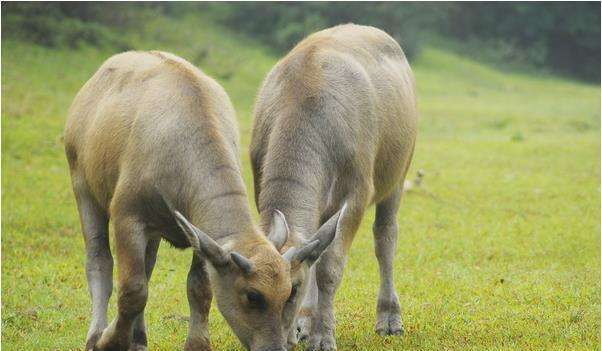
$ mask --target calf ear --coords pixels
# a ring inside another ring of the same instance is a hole
[[[182,230],[186,236],[192,248],[202,257],[207,259],[215,266],[225,266],[229,261],[227,254],[224,251],[214,240],[191,223],[178,211],[174,211],[173,214],[178,225]]]
[[[272,221],[268,238],[272,243],[276,249],[276,250],[280,251],[288,239],[289,233],[289,228],[285,218],[284,214],[278,210],[275,210],[274,216]]]
[[[327,222],[323,224],[314,236],[304,245],[298,248],[292,248],[283,255],[283,257],[290,261],[303,262],[305,261],[311,265],[315,262],[334,239],[341,226],[341,221],[345,213],[347,206],[346,202],[339,212],[333,215]]]

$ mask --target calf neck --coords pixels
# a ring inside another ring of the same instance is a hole
[[[393,286],[392,267],[397,237],[397,214],[403,181],[409,167],[414,147],[418,120],[414,79],[403,51],[389,35],[375,28],[350,24],[335,27],[315,33],[302,41],[271,70],[258,94],[250,153],[254,174],[256,204],[260,212],[262,229],[269,230],[271,224],[270,213],[277,208],[286,215],[294,237],[301,237],[314,232],[321,224],[346,203],[347,209],[340,219],[337,238],[308,275],[310,281],[297,320],[299,335],[288,335],[292,343],[297,337],[309,337],[309,348],[315,350],[335,350],[333,301],[335,292],[340,282],[347,252],[367,206],[374,202],[377,206],[374,228],[376,254],[380,265],[381,282],[376,329],[381,334],[402,334],[402,327],[398,297]]]
[[[70,110],[65,132],[65,146],[86,245],[87,259],[86,270],[93,307],[92,319],[86,342],[86,350],[145,350],[147,342],[144,315],[149,281],[155,262],[160,240],[164,240],[180,250],[191,246],[194,252],[187,282],[187,289],[190,312],[189,334],[184,347],[188,350],[210,350],[207,321],[212,295],[216,296],[217,306],[244,346],[252,350],[285,350],[288,331],[282,325],[290,325],[299,281],[290,277],[328,245],[334,236],[335,224],[325,228],[309,246],[289,241],[286,221],[280,212],[273,211],[272,231],[265,235],[253,225],[240,167],[238,137],[234,111],[227,95],[217,83],[185,60],[166,52],[125,52],[108,59],[78,93]],[[113,260],[108,237],[109,218],[113,225],[119,285],[117,318],[109,324],[107,320],[107,308],[112,289]],[[289,250],[284,257],[278,250]]]

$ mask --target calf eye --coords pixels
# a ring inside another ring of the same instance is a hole
[[[265,300],[264,296],[260,293],[255,291],[248,291],[246,295],[248,302],[250,307],[255,308],[264,308],[266,303]]]

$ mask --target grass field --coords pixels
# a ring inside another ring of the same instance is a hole
[[[406,336],[379,338],[373,331],[378,283],[378,273],[371,233],[373,210],[365,217],[355,241],[336,304],[338,320],[337,339],[340,350],[542,350],[598,350],[600,345],[600,87],[547,77],[506,73],[429,46],[413,66],[418,82],[421,116],[419,138],[410,176],[422,168],[426,174],[423,187],[405,196],[399,215],[401,230],[396,265],[396,282],[404,313]],[[4,350],[82,350],[91,308],[84,273],[84,249],[61,140],[67,109],[76,92],[112,52],[107,49],[49,49],[9,39],[2,40],[2,343]],[[158,16],[138,31],[123,33],[134,48],[169,50],[193,62],[222,83],[236,107],[240,123],[245,179],[252,195],[252,178],[247,154],[254,96],[262,79],[278,58],[268,49],[192,15],[177,22]],[[147,313],[150,350],[181,349],[187,332],[186,274],[191,254],[162,245],[151,285]],[[238,349],[237,340],[214,308],[209,324],[215,350]],[[116,298],[113,294],[110,311],[114,316]]]

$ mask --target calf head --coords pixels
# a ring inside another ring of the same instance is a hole
[[[301,292],[304,291],[308,269],[335,237],[337,217],[326,223],[310,241],[289,240],[289,230],[284,216],[276,210],[269,235],[252,235],[237,241],[229,247],[221,246],[210,237],[190,223],[181,213],[173,211],[176,221],[187,237],[192,247],[198,255],[209,262],[208,271],[213,291],[218,308],[241,342],[246,348],[255,351],[286,351],[287,339],[301,301]],[[279,254],[286,244],[296,242],[297,246],[289,246],[284,254]]]

